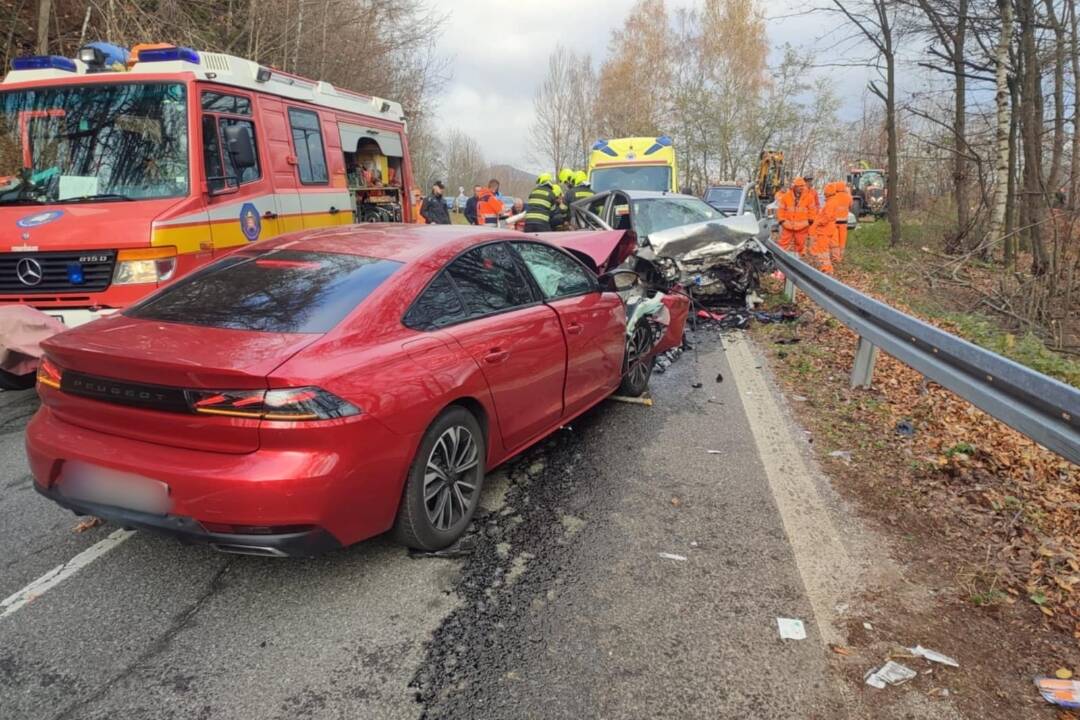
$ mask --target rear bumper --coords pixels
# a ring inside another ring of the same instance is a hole
[[[27,458],[38,492],[77,513],[92,514],[125,525],[170,533],[187,542],[277,547],[283,552],[262,554],[311,554],[324,548],[343,547],[387,531],[394,521],[411,455],[413,438],[394,434],[368,415],[357,421],[289,431],[289,447],[275,447],[266,442],[254,452],[235,454],[172,447],[88,429],[60,419],[47,404],[42,406],[28,425],[26,433]],[[68,461],[78,461],[159,481],[168,485],[169,505],[166,516],[143,513],[120,507],[100,507],[62,495],[63,469]],[[243,533],[242,527],[301,527],[312,531],[275,537],[218,532],[228,525]]]
[[[64,508],[71,510],[78,515],[91,515],[121,526],[151,531],[170,535],[187,544],[207,544],[224,552],[265,556],[313,556],[341,548],[341,543],[323,529],[318,528],[303,532],[271,535],[218,533],[209,532],[194,518],[175,515],[158,515],[64,497],[56,488],[45,488],[35,482],[35,490]]]

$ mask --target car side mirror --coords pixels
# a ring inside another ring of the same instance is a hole
[[[640,280],[638,273],[630,270],[621,269],[606,272],[599,276],[601,290],[605,292],[622,292],[630,290],[639,284]]]
[[[241,124],[225,125],[224,132],[226,149],[233,161],[234,166],[239,170],[255,167],[257,163],[254,142],[247,126]]]

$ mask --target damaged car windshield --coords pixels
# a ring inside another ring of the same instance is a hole
[[[687,197],[666,197],[662,198],[646,198],[632,200],[635,229],[639,236],[646,237],[653,233],[675,227],[717,219],[721,219],[725,216],[700,199]]]

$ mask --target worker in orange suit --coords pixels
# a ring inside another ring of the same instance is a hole
[[[497,226],[500,215],[503,214],[503,202],[498,195],[500,184],[498,180],[490,179],[487,188],[482,188],[477,196],[477,225]]]
[[[809,244],[806,255],[807,261],[814,267],[823,272],[831,274],[834,269],[833,264],[834,254],[838,245],[836,220],[840,204],[844,199],[837,191],[835,183],[828,183],[825,188],[826,200],[814,219],[810,232]]]
[[[848,229],[848,217],[852,200],[850,189],[846,182],[842,181],[835,182],[836,192],[840,197],[837,201],[837,214],[836,219],[838,235],[838,250],[834,258],[834,264],[843,260],[847,237]]]
[[[807,187],[803,178],[797,176],[792,183],[790,189],[780,196],[776,213],[781,229],[779,245],[786,251],[802,255],[805,251],[809,227],[814,215],[814,199],[811,192],[807,192]]]

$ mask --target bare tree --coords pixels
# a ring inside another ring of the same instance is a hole
[[[443,146],[443,162],[445,169],[447,185],[452,188],[456,185],[465,186],[468,192],[473,185],[487,183],[488,166],[478,142],[473,138],[465,133],[458,130],[452,130],[448,135]]]
[[[989,249],[997,246],[1002,241],[1008,195],[1009,177],[1010,135],[1011,113],[1009,83],[1009,52],[1012,36],[1012,0],[997,0],[1000,16],[1000,28],[994,56],[996,75],[995,100],[996,110],[995,145],[995,170],[994,193],[991,209],[990,226],[985,247]]]
[[[571,51],[560,43],[549,56],[547,75],[535,94],[533,102],[533,123],[530,129],[532,145],[537,160],[557,170],[580,155],[575,150],[577,129],[580,125],[574,120],[577,114],[589,114],[589,107],[580,105],[581,99],[575,91],[575,75],[579,58]]]
[[[36,51],[39,55],[43,55],[48,54],[49,22],[51,14],[52,0],[38,0],[37,28]]]
[[[890,225],[890,245],[897,245],[901,239],[901,228],[898,186],[899,180],[899,153],[897,119],[896,81],[898,41],[901,30],[898,23],[899,3],[892,0],[832,0],[836,10],[847,18],[870,45],[876,50],[879,62],[876,66],[883,76],[885,85],[884,90],[878,81],[871,81],[868,86],[870,92],[879,98],[884,104],[887,145],[887,172],[888,218]],[[883,73],[879,63],[884,63]]]

